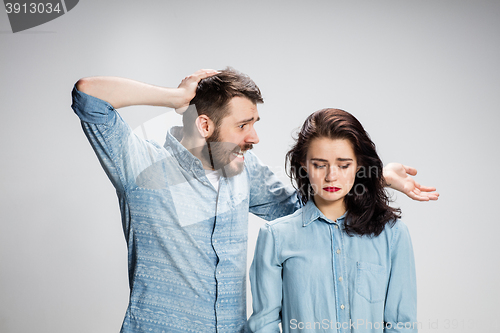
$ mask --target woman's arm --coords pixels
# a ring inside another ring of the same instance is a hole
[[[416,279],[415,263],[411,239],[407,226],[399,220],[392,229],[394,232],[394,237],[391,246],[391,268],[385,306],[384,321],[386,325],[384,332],[417,332],[418,328],[417,315],[417,302]]]
[[[276,242],[272,230],[267,223],[260,229],[253,261],[249,273],[250,277],[252,296],[253,313],[249,319],[248,326],[251,332],[256,332],[260,333],[269,332],[280,332],[279,324],[281,320],[282,296],[282,267],[277,255]]]

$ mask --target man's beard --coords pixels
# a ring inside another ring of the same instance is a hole
[[[233,161],[236,157],[234,154],[242,153],[253,148],[253,144],[246,144],[242,147],[236,144],[220,141],[220,132],[217,127],[214,132],[210,137],[206,139],[207,145],[202,150],[202,154],[205,159],[210,162],[210,164],[214,170],[221,170],[223,176],[229,178],[240,174],[244,168],[244,163],[242,162]]]

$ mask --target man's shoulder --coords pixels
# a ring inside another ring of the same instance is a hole
[[[272,175],[272,173],[268,166],[265,165],[254,152],[250,151],[246,151],[244,155],[244,168],[247,175],[252,181],[257,181],[255,180],[263,179]]]
[[[251,151],[247,151],[245,154],[244,167],[247,174],[253,181],[269,179],[271,177],[276,177],[272,169],[267,165],[263,163],[260,159],[255,153]]]
[[[244,157],[245,168],[254,168],[257,164],[261,164],[262,166],[262,163],[259,158],[255,155],[255,153],[249,150],[250,151],[245,152]]]

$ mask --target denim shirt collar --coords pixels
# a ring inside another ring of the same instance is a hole
[[[166,140],[164,146],[166,149],[170,149],[180,165],[183,169],[187,171],[191,171],[199,177],[205,176],[205,172],[201,161],[185,148],[180,142],[183,136],[183,127],[179,126],[174,126],[169,129],[166,136]]]
[[[321,218],[323,220],[328,223],[341,225],[344,223],[346,214],[347,212],[345,213],[334,221],[329,219],[318,209],[313,200],[309,200],[306,204],[302,209],[303,227],[307,227],[309,225],[313,222]]]

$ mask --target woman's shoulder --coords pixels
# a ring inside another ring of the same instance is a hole
[[[390,240],[391,248],[400,238],[409,239],[410,235],[408,227],[404,221],[400,219],[396,219],[386,224],[384,229],[379,237],[383,235]]]
[[[398,218],[390,222],[389,222],[385,225],[384,232],[389,232],[399,234],[397,233],[405,232],[403,233],[409,232],[408,230],[408,226],[406,225],[404,221]]]
[[[267,222],[263,227],[278,231],[285,231],[288,229],[293,229],[298,226],[302,226],[302,222],[303,218],[302,219],[303,211],[304,207],[303,207],[293,212],[295,213],[285,216],[281,217],[272,221]]]

